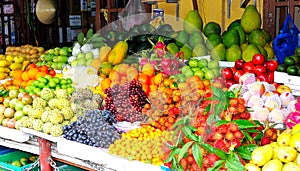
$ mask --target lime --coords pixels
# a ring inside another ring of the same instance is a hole
[[[181,70],[183,74],[188,70],[190,70],[190,66],[185,65],[185,66],[182,67]]]
[[[60,83],[60,78],[56,77],[53,77],[52,79],[56,84]]]
[[[34,81],[30,84],[33,86],[39,86],[37,85],[41,82],[37,80]]]
[[[218,60],[213,60],[209,62],[208,63],[208,68],[213,69],[217,69],[219,67],[219,63]]]
[[[73,82],[74,81],[70,78],[66,78],[67,82],[67,84],[72,84]]]
[[[49,83],[48,82],[48,79],[44,78],[45,77],[41,77],[37,79],[39,81],[45,84]]]
[[[203,31],[206,37],[207,37],[212,34],[216,34],[220,35],[221,31],[221,28],[219,24],[215,22],[210,22],[206,24]]]
[[[48,74],[43,77],[46,78],[48,80],[52,78],[52,76]]]
[[[20,88],[19,91],[20,92],[26,92],[24,88]]]
[[[198,66],[199,68],[203,68],[207,67],[208,63],[207,59],[203,58],[198,61]]]
[[[48,87],[55,88],[57,84],[52,80],[50,81],[49,81],[48,85],[50,86]]]
[[[66,84],[62,84],[61,87],[63,89],[67,89],[68,87],[68,85]]]
[[[55,90],[61,89],[61,88],[58,84],[55,88]]]
[[[33,89],[33,93],[35,94],[39,94],[41,90],[41,89],[36,87],[36,88]]]
[[[68,87],[67,90],[69,95],[71,95],[73,92],[73,87]]]
[[[198,70],[194,72],[194,75],[197,76],[202,80],[205,76],[205,74],[203,70]]]
[[[214,76],[218,76],[219,74],[219,69],[215,68],[216,69],[212,69],[212,70],[214,74]]]
[[[68,83],[66,79],[62,78],[60,81],[61,86],[62,85],[66,85]]]
[[[214,78],[215,76],[214,72],[211,70],[207,70],[207,72],[205,74],[205,78],[210,80]]]
[[[45,87],[47,85],[45,83],[41,82],[38,84],[38,88],[42,88],[41,89]]]
[[[194,75],[193,71],[190,69],[191,70],[187,70],[184,74],[186,78],[187,78]]]

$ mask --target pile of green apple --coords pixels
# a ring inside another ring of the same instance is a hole
[[[70,47],[61,47],[63,48],[55,47],[57,48],[47,50],[44,54],[41,55],[40,59],[41,60],[36,63],[37,66],[46,65],[50,68],[57,70],[62,70],[63,66],[67,64],[68,64],[69,57],[70,57],[72,52],[72,48]]]
[[[75,58],[71,61],[70,62],[70,63],[72,67],[83,66],[90,66],[90,65],[94,58],[94,54],[92,52],[88,52],[84,53],[85,52],[79,52],[76,57],[73,57]]]
[[[73,84],[73,82],[71,78],[62,78],[56,77],[58,76],[53,77],[49,75],[45,75],[44,77],[41,77],[31,83],[31,84],[26,87],[25,86],[25,90],[28,94],[32,95],[36,94],[39,95],[43,88],[49,88],[54,90],[59,89],[67,89],[68,93],[71,94],[72,94],[73,90],[72,82]]]
[[[205,58],[199,58],[201,59],[193,58],[188,61],[188,65],[183,66],[181,69],[181,71],[185,78],[187,78],[191,76],[197,76],[202,80],[206,79],[210,80],[215,78],[216,77],[220,76],[219,61],[217,60],[213,60],[209,61]]]
[[[24,89],[12,89],[11,91],[10,89],[8,96],[4,98],[4,100],[2,104],[0,104],[0,124],[3,126],[10,128],[18,128],[17,123],[23,116],[27,115],[28,112],[31,107],[33,100],[33,96],[29,95]]]

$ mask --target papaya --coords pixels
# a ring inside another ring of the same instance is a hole
[[[95,58],[91,61],[90,66],[93,67],[98,71],[100,69],[101,65],[102,62],[100,58]]]
[[[126,41],[119,41],[113,48],[109,54],[108,57],[108,62],[113,63],[111,64],[115,65],[119,64],[123,62],[127,54],[128,50],[128,45]]]
[[[102,46],[99,51],[99,58],[102,64],[102,62],[107,62],[109,53],[110,53],[111,49],[111,47],[109,46]]]

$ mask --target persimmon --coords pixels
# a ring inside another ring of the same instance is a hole
[[[21,70],[15,70],[13,73],[13,78],[16,79],[22,79],[22,75],[23,71]]]
[[[26,67],[26,71],[30,70],[32,68],[36,68],[36,64],[32,63],[30,65],[29,63]]]
[[[27,71],[28,73],[29,80],[30,79],[35,79],[36,76],[39,71],[37,68],[32,68]]]
[[[142,84],[146,84],[149,85],[150,82],[149,78],[146,74],[142,73],[140,73],[138,77],[138,82],[139,80]]]
[[[48,66],[44,65],[40,66],[39,65],[38,70],[41,72],[43,72],[48,74]]]
[[[43,77],[48,74],[45,72],[40,72],[42,71],[38,72],[37,72],[35,76],[35,79],[37,79],[41,77]]]
[[[104,78],[101,82],[101,86],[102,90],[104,90],[110,87],[111,81],[109,78]]]
[[[23,72],[21,77],[23,81],[28,81],[30,79],[27,72]]]

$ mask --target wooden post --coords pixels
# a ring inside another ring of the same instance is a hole
[[[50,157],[51,159],[51,143],[47,140],[40,137],[38,137],[39,149],[40,161],[40,165],[41,171],[52,171],[52,168],[48,160]]]

